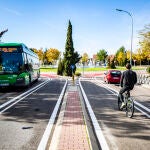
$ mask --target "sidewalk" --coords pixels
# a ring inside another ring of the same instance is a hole
[[[50,146],[49,150],[90,150],[90,142],[88,137],[88,133],[86,129],[86,125],[85,123],[81,105],[80,100],[79,93],[76,85],[71,85],[68,85],[66,93],[66,104],[64,112],[64,116],[62,117],[62,121],[58,121],[62,123],[58,123],[57,128],[55,128],[56,131],[58,127],[60,131],[60,133],[57,132],[56,134],[55,131],[53,136],[57,136],[57,138],[55,137]],[[55,141],[55,145],[57,144],[57,147],[56,145],[54,149],[54,146],[52,146]],[[56,143],[56,139],[58,140]],[[61,129],[60,127],[61,125]]]

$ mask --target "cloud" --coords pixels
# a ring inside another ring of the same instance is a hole
[[[8,12],[17,16],[22,16],[22,14],[18,11],[12,9],[6,8],[3,9]]]

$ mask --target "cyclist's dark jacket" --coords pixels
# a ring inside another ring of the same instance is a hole
[[[127,70],[123,72],[120,83],[121,85],[121,87],[128,87],[132,90],[134,88],[134,84],[136,84],[137,80],[137,76],[135,72],[131,70]]]

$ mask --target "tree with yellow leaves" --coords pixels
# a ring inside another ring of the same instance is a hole
[[[43,64],[44,60],[43,61],[44,57],[44,53],[42,48],[38,50],[35,48],[29,48],[38,55],[39,59],[41,64]]]
[[[47,49],[46,53],[46,57],[49,64],[50,63],[55,64],[57,60],[58,60],[60,55],[60,51],[54,48],[49,48],[51,49]]]
[[[115,57],[115,60],[117,63],[118,64],[121,66],[124,66],[126,63],[126,56],[127,58],[126,54],[125,47],[123,46],[121,47],[117,50]]]
[[[89,57],[87,53],[84,53],[82,56],[81,61],[83,64],[87,64],[89,59]]]
[[[150,56],[150,24],[149,24],[147,25],[146,25],[144,29],[139,32],[140,36],[140,40],[139,45],[140,43],[140,49],[142,52],[142,56],[143,56],[142,60],[145,64],[149,64]]]

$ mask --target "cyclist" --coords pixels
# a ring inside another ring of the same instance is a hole
[[[123,93],[127,91],[129,91],[133,89],[135,84],[137,83],[137,76],[135,72],[131,70],[131,66],[128,62],[126,65],[126,69],[128,69],[122,73],[124,74],[122,74],[120,84],[122,88],[120,89],[119,96],[120,100],[121,98],[122,103],[121,107],[122,109],[125,105],[123,98]]]

